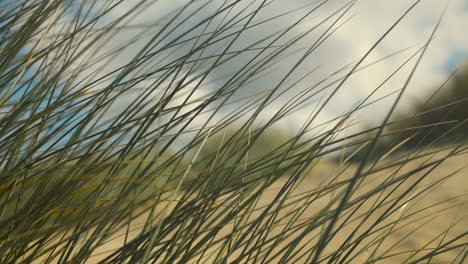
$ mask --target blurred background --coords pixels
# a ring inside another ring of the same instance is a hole
[[[89,84],[92,91],[98,91],[110,86],[122,86],[122,93],[106,112],[109,120],[131,107],[131,103],[151,88],[152,92],[144,96],[148,102],[161,100],[163,89],[156,86],[170,86],[171,82],[183,81],[184,89],[169,103],[168,108],[188,101],[180,113],[191,111],[224,86],[235,87],[224,105],[211,120],[221,120],[249,102],[262,100],[269,91],[278,89],[257,120],[269,120],[287,101],[296,100],[294,106],[277,125],[285,133],[293,133],[299,130],[311,116],[317,114],[314,122],[317,126],[309,132],[314,135],[334,124],[333,119],[348,112],[359,104],[365,102],[365,107],[354,114],[348,128],[341,136],[378,125],[386,115],[410,75],[439,20],[443,16],[437,30],[398,104],[397,111],[392,120],[415,115],[466,97],[466,67],[463,67],[468,56],[468,36],[465,32],[468,24],[468,2],[464,0],[441,1],[437,0],[415,1],[400,0],[324,1],[291,0],[285,1],[242,1],[228,8],[235,1],[173,1],[169,0],[151,1],[127,0],[119,3],[112,1],[91,1],[81,9],[90,11],[84,19],[97,23],[97,27],[104,28],[117,18],[120,26],[114,27],[112,37],[98,40],[103,43],[86,52],[93,58],[108,57],[83,66],[81,61],[72,62],[80,71],[71,82],[70,87],[84,87]],[[236,21],[197,55],[200,60],[186,63],[187,79],[156,79],[165,74],[164,66],[180,60],[191,47],[190,41],[202,42],[220,30],[220,26],[231,21]],[[426,115],[404,122],[398,122],[400,126],[420,126],[453,120],[465,120],[465,103],[457,103],[449,109],[454,116]],[[254,72],[250,62],[254,56],[256,65],[282,45],[288,46],[289,51],[268,62],[249,81],[232,83],[230,79],[234,74]],[[161,54],[141,64],[139,70],[117,81],[113,79],[121,67],[144,55],[152,49]],[[195,130],[203,125],[210,114],[198,114],[190,126]],[[226,56],[237,55],[226,62],[220,61],[217,66],[203,75],[227,48]],[[208,16],[223,8],[228,10],[210,18],[210,22],[193,30],[193,26],[205,23]],[[132,79],[145,71],[155,76],[136,82]],[[93,15],[115,4],[111,10],[94,22]],[[254,12],[260,4],[265,5],[252,21],[248,22],[250,12]],[[163,36],[157,34],[170,19],[177,21],[164,31]],[[72,6],[62,21],[71,20],[75,14]],[[393,28],[395,22],[416,2],[406,17]],[[96,40],[83,36],[81,48]],[[273,46],[258,53],[276,37],[281,37]],[[442,134],[447,125],[430,132],[435,136]],[[351,76],[347,76],[351,69],[367,54]],[[51,26],[52,32],[60,32],[61,24]],[[158,46],[162,46],[172,42],[178,43],[158,50]],[[21,2],[6,1],[4,5],[15,5]],[[336,89],[342,79],[349,77],[340,88]],[[33,77],[34,71],[30,70],[24,74]],[[238,13],[246,16],[233,20]],[[130,86],[125,83],[128,79],[135,83]],[[249,25],[240,35],[236,32]],[[246,118],[254,110],[245,111]],[[378,40],[391,28],[383,40]],[[2,111],[7,111],[9,106],[3,106]],[[409,134],[400,134],[405,138]]]
[[[334,103],[328,106],[322,120],[344,113],[374,90],[397,68],[426,43],[446,5],[447,10],[440,25],[399,106],[401,110],[414,111],[437,90],[458,67],[462,66],[468,55],[468,36],[465,32],[468,24],[468,2],[463,0],[444,1],[428,0],[421,1],[399,25],[375,48],[362,65],[366,65],[383,58],[385,59],[352,76],[334,98]],[[414,2],[405,0],[379,1],[363,0],[358,2],[332,27],[333,33],[307,57],[294,76],[299,78],[308,73],[313,72],[296,85],[296,90],[302,90],[328,78],[321,87],[346,74],[342,71],[338,76],[329,77],[330,74],[361,58],[383,34]],[[289,1],[272,1],[255,20],[277,17],[268,23],[254,27],[241,35],[232,50],[245,48],[262,37],[267,36],[285,28],[322,2],[318,1],[291,0]],[[117,33],[113,42],[115,46],[135,38],[141,31],[146,30],[144,26],[154,24],[163,17],[180,9],[187,1],[176,1],[163,0],[147,3],[137,17],[132,18],[126,30]],[[298,50],[308,47],[319,39],[329,28],[341,13],[336,14],[332,20],[322,21],[337,11],[349,1],[327,1],[315,11],[313,15],[301,22],[301,26],[292,29],[291,36],[314,27],[318,28],[295,44]],[[376,99],[400,90],[417,59],[413,58],[372,97]],[[200,97],[221,82],[217,80],[243,66],[251,58],[246,54],[220,67],[210,75],[212,87],[205,86],[200,93]],[[194,1],[192,9],[203,7],[190,23],[185,23],[171,33],[175,36],[206,15],[221,7],[224,1]],[[389,106],[395,98],[395,94],[357,115],[361,121],[372,122],[379,121],[387,112]],[[245,94],[238,94],[239,97],[256,93],[273,88],[282,76],[271,74],[266,78],[260,78],[244,87]],[[311,101],[301,105],[300,109],[287,121],[295,128],[300,127],[315,106],[316,102]],[[278,61],[270,71],[277,72],[285,72],[305,52],[301,51]],[[143,36],[139,36],[132,46],[120,54],[115,64],[122,64],[136,55],[131,51],[140,50],[134,47],[142,45],[148,40]],[[120,16],[141,1],[129,0],[118,6],[110,16]],[[248,8],[255,9],[252,1],[243,1],[236,9]],[[218,47],[214,46],[206,50],[204,54],[213,54],[224,46],[221,40]],[[180,50],[169,55],[176,56],[184,52]],[[230,16],[213,18],[226,21]],[[286,16],[276,17],[288,11],[293,12]],[[325,89],[323,94],[329,93],[333,89]],[[400,51],[401,53],[385,58]],[[283,105],[279,100],[277,105]],[[284,100],[289,96],[283,95]]]

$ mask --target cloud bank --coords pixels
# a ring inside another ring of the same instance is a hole
[[[285,84],[292,84],[294,80],[311,73],[292,89],[278,97],[262,115],[265,119],[274,114],[283,102],[320,83],[316,88],[324,87],[337,79],[346,75],[346,70],[330,78],[330,74],[351,63],[358,61],[414,2],[405,0],[360,0],[350,9],[336,25],[332,24],[341,13],[336,11],[348,2],[342,1],[329,1],[315,11],[313,15],[303,21],[286,36],[294,36],[316,27],[314,31],[295,44],[299,51],[279,59],[266,77],[260,78],[242,88],[232,100],[243,98],[272,89],[281,81],[284,75],[304,53],[299,48],[307,48],[317,42],[327,30],[335,30],[321,45],[313,51]],[[448,1],[422,0],[389,35],[379,44],[362,65],[368,64],[401,50],[405,51],[384,60],[352,76],[336,94],[332,103],[326,104],[324,112],[317,117],[324,122],[347,111],[363,99],[427,42]],[[413,100],[423,100],[428,97],[433,89],[444,82],[448,75],[466,59],[468,52],[468,36],[462,32],[468,23],[468,10],[466,0],[452,0],[449,4],[439,28],[413,78],[403,99],[400,103],[400,109],[410,109]],[[127,29],[117,32],[112,40],[106,44],[105,50],[111,50],[130,39],[134,42],[115,58],[112,65],[122,65],[129,63],[162,26],[164,22],[174,17],[188,1],[148,1],[146,5],[139,7],[138,16],[129,17],[125,22]],[[244,49],[257,40],[286,28],[320,2],[313,3],[303,0],[273,1],[257,15],[254,22],[259,22],[289,11],[293,12],[252,28],[243,33],[231,48],[231,52]],[[368,107],[357,115],[358,119],[366,121],[378,121],[385,115],[397,92],[402,88],[417,59],[418,54],[389,81],[370,99],[376,99],[394,93],[377,104]],[[208,15],[223,7],[224,1],[195,1],[176,19],[182,23],[167,31],[166,43],[176,39],[178,35],[204,19]],[[203,86],[203,94],[208,94],[208,90],[215,90],[226,80],[225,76],[242,69],[252,56],[246,53],[214,70],[210,75],[210,82]],[[290,127],[299,128],[317,107],[333,90],[336,84],[326,89],[311,101],[304,103],[290,116],[283,121]],[[192,34],[216,31],[218,26],[242,10],[255,10],[260,1],[242,1],[224,16],[215,17],[209,27]],[[120,17],[136,6],[140,0],[127,0],[112,10],[109,19]],[[188,51],[186,47],[167,51],[167,56],[156,63],[167,63]],[[226,42],[221,42],[206,49],[202,56],[218,54],[225,47]],[[184,15],[199,10],[187,21],[183,21]],[[122,108],[125,102],[116,102],[117,108]],[[338,13],[330,19],[325,20],[334,12]],[[148,63],[148,69],[155,65]],[[230,109],[236,109],[235,103]]]

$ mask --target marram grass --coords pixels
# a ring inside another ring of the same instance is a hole
[[[417,62],[401,85],[387,116],[378,126],[344,136],[354,124],[354,114],[383,99],[370,96],[342,115],[324,122],[321,116],[351,75],[370,66],[364,59],[418,6],[418,0],[392,25],[361,59],[321,78],[320,82],[308,83],[315,72],[303,63],[346,22],[355,1],[350,1],[303,28],[304,23],[326,8],[328,1],[311,2],[298,9],[276,14],[270,13],[271,1],[184,1],[170,10],[167,1],[137,0],[132,1],[0,0],[0,263],[466,263],[468,251],[466,208],[466,144],[437,145],[444,135],[422,143],[417,150],[399,156],[391,155],[404,143],[381,147],[380,143],[391,134],[386,128],[394,123],[392,116],[437,29],[408,60]],[[310,115],[295,133],[280,130],[282,121],[313,103]],[[265,27],[278,20],[289,22],[272,32],[264,31]],[[166,10],[151,17],[150,22],[141,19],[150,10]],[[267,78],[269,87],[256,87]],[[389,80],[401,68],[389,73]]]

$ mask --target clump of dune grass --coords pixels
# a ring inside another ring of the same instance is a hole
[[[132,24],[148,7],[166,6],[158,1],[108,1],[21,0],[0,2],[0,142],[0,263],[377,263],[386,262],[424,263],[449,259],[453,263],[464,263],[467,255],[466,218],[456,213],[440,232],[427,234],[413,247],[403,247],[410,237],[432,223],[434,217],[462,210],[464,196],[443,197],[429,204],[424,202],[434,189],[458,175],[462,168],[443,174],[434,173],[448,160],[464,154],[465,144],[417,152],[390,161],[383,159],[394,150],[376,151],[394,112],[427,48],[433,35],[411,57],[417,61],[382,123],[371,130],[373,136],[363,137],[369,130],[343,136],[354,115],[380,99],[370,96],[344,114],[328,121],[320,121],[320,116],[352,74],[365,68],[364,60],[417,5],[418,1],[392,25],[358,62],[347,65],[301,90],[294,90],[314,69],[298,75],[306,59],[344,24],[355,1],[349,1],[297,35],[293,29],[322,10],[328,1],[319,1],[273,16],[267,16],[270,1],[187,1],[148,23]],[[271,134],[282,121],[311,101],[319,102],[300,130],[277,139]],[[358,164],[348,163],[352,156],[344,155],[336,166],[321,171],[324,157],[341,154],[352,148],[366,149]],[[291,16],[290,23],[276,31],[258,35],[251,43],[240,43],[243,35],[252,34],[270,22]],[[274,76],[274,85],[256,93],[245,93],[257,80]],[[294,54],[298,59],[285,70],[275,71],[277,65]],[[316,33],[315,42],[300,43],[304,38]],[[271,106],[287,95],[287,99],[272,111]],[[225,68],[241,61],[240,67]],[[327,82],[331,76],[339,76],[335,81]]]

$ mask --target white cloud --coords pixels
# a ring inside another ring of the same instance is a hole
[[[368,0],[360,0],[352,10],[357,14],[343,28],[336,32],[330,41],[317,56],[316,61],[327,62],[334,61],[336,65],[360,58],[378,39],[410,6],[415,1],[399,0],[378,1]],[[453,52],[468,54],[468,36],[463,33],[468,22],[468,10],[463,10],[462,5],[466,4],[464,0],[454,0],[450,5],[433,41],[407,90],[407,97],[399,103],[403,108],[410,107],[410,103],[415,97],[420,99],[424,98],[431,92],[431,88],[442,83],[451,69],[441,70],[441,65],[445,64]],[[431,1],[427,0],[420,3],[388,36],[374,51],[366,62],[370,62],[372,58],[383,57],[392,52],[417,44],[422,45],[429,37],[447,1]],[[399,59],[390,59],[352,78],[337,99],[340,103],[338,106],[351,105],[353,99],[362,98],[375,88],[394,69],[407,58],[399,56]],[[403,74],[398,75],[397,80],[389,83],[380,95],[386,94],[393,90],[401,88],[412,67],[405,67]],[[376,120],[384,115],[388,108],[390,101],[386,104],[380,104],[381,108],[374,111],[366,111],[364,118]],[[328,110],[337,113],[340,109],[336,105]]]
[[[353,18],[337,31],[307,59],[298,73],[305,73],[320,65],[316,72],[302,82],[298,90],[308,87],[325,78],[334,71],[345,65],[362,57],[366,52],[391,25],[399,18],[413,2],[405,0],[360,0],[343,20],[355,14]],[[464,8],[465,0],[453,0],[450,5],[434,40],[408,89],[407,95],[400,105],[408,108],[412,98],[423,98],[430,92],[430,88],[443,82],[448,74],[440,69],[455,51],[468,54],[468,36],[462,33],[468,22],[468,10]],[[418,5],[373,52],[363,65],[401,49],[416,45],[420,47],[429,37],[447,1],[427,0]],[[404,53],[386,60],[350,78],[326,108],[327,113],[322,114],[320,121],[322,122],[348,109],[374,89],[394,70],[414,52],[418,49],[414,48]],[[111,69],[127,64],[156,32],[159,26],[157,22],[189,1],[163,1],[148,1],[148,6],[142,6],[139,15],[127,21],[127,25],[154,24],[154,30],[149,30],[116,58]],[[231,50],[238,50],[261,37],[286,27],[306,13],[309,7],[250,30],[243,33]],[[276,65],[278,71],[244,88],[248,92],[272,89],[302,53],[298,55],[285,57]],[[342,1],[331,1],[298,27],[290,35],[299,34],[314,26],[346,2]],[[275,1],[254,20],[259,21],[288,10],[292,10],[310,2],[305,0]],[[221,6],[223,1],[212,1],[188,22],[180,26],[177,30],[169,31],[172,37],[167,37],[167,42]],[[390,81],[373,98],[377,98],[400,89],[414,64],[415,59]],[[382,103],[371,107],[360,115],[362,119],[377,120],[385,114],[392,100],[387,100]],[[241,68],[253,56],[245,55],[213,72],[212,79]],[[102,52],[109,50],[127,40],[135,38],[142,28],[118,32]],[[312,103],[304,106],[302,110],[289,117],[287,123],[296,128],[300,127],[316,106]],[[299,43],[304,46],[311,45],[333,21],[333,18]],[[111,13],[115,17],[121,16],[141,0],[125,1]],[[222,20],[226,20],[253,1],[244,1],[242,5],[231,11],[230,16],[216,18],[212,24],[213,30]],[[204,86],[202,94],[207,95],[207,91],[216,89],[221,82]],[[190,12],[201,6],[206,1],[195,1],[194,5],[185,12]],[[166,61],[176,58],[182,54],[175,51]],[[220,50],[207,49],[206,54],[219,54]],[[263,116],[271,115],[275,109],[269,109]],[[293,92],[282,97],[286,100],[297,92]],[[247,9],[252,11],[258,3]],[[324,94],[320,93],[315,100]],[[216,48],[224,48],[221,44]],[[279,107],[282,103],[274,103]]]

